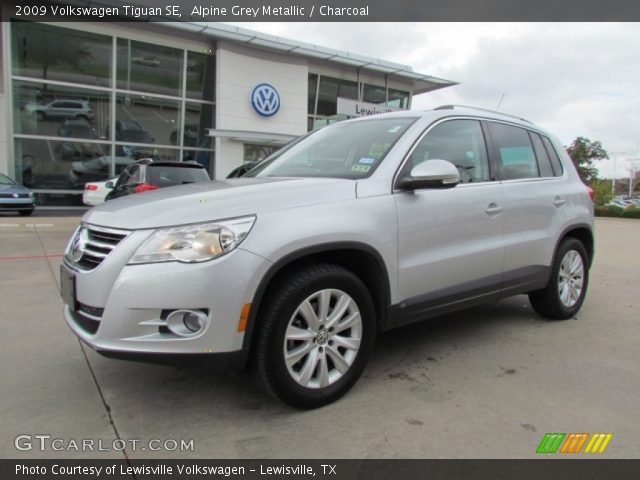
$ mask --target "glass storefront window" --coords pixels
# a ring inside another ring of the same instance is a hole
[[[208,148],[212,147],[212,138],[208,134],[208,129],[215,128],[214,109],[213,105],[188,102],[185,105],[185,119],[183,145],[185,147]],[[180,142],[176,131],[172,132],[171,141],[171,145],[176,145]]]
[[[180,150],[176,148],[154,148],[150,157],[157,161],[181,161],[180,154]]]
[[[99,86],[109,87],[111,82],[111,69],[112,43],[110,37],[93,33],[32,22],[11,21],[12,69],[13,75]]]
[[[403,109],[409,108],[409,99],[410,95],[409,92],[398,90],[392,89],[388,89],[388,101],[387,105],[391,107]]]
[[[13,81],[14,132],[20,134],[69,137],[107,140],[110,115],[110,96],[109,92],[39,83],[20,81]]]
[[[315,112],[315,107],[317,91],[317,74],[309,74],[308,79],[308,113],[313,115]]]
[[[136,144],[150,144],[171,145],[171,138],[173,133],[180,130],[179,120],[180,116],[180,102],[176,100],[148,96],[119,93],[117,97],[115,131],[115,139],[117,143]],[[139,158],[141,155],[133,155]],[[136,149],[132,146],[132,150]]]
[[[318,94],[318,98],[317,115],[335,115],[337,112],[337,98],[340,97],[354,100],[358,99],[357,82],[321,76],[320,79],[320,86]]]
[[[186,97],[188,98],[206,101],[214,101],[215,77],[215,57],[210,54],[188,51],[187,54],[186,80]]]
[[[120,38],[117,45],[117,88],[122,89],[176,96],[181,96],[181,85],[183,58],[183,50]]]
[[[253,163],[258,162],[264,159],[281,148],[281,145],[266,145],[248,144],[244,144],[244,163]]]
[[[87,181],[98,181],[112,178],[138,159],[149,157],[159,161],[195,160],[213,171],[214,156],[212,141],[206,130],[215,127],[215,56],[202,50],[196,51],[119,38],[114,52],[112,35],[101,35],[64,27],[12,20],[9,25],[12,51],[11,77],[13,113],[13,140],[17,181],[36,190],[37,205],[80,206],[82,189]],[[116,71],[111,68],[115,61]]]
[[[43,189],[82,190],[86,182],[105,180],[109,178],[111,161],[110,145],[92,142],[60,141],[37,139],[15,138],[16,170],[17,181],[30,188]]]
[[[386,103],[386,88],[382,86],[376,86],[368,84],[364,84],[363,93],[363,101],[372,103],[377,104],[382,104]]]
[[[212,152],[208,150],[185,150],[182,161],[194,161],[205,167],[211,178],[214,178],[212,168]]]

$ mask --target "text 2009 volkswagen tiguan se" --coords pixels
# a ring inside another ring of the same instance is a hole
[[[371,353],[376,336],[381,331],[484,302],[526,292],[535,311],[546,318],[565,319],[575,315],[584,301],[593,254],[593,209],[589,194],[559,141],[532,123],[499,113],[448,106],[425,112],[399,112],[337,123],[311,133],[266,159],[242,178],[163,189],[108,202],[87,212],[68,245],[60,275],[66,322],[84,342],[108,357],[165,362],[189,360],[221,369],[239,369],[249,363],[263,388],[290,405],[310,409],[338,399],[358,380]]]

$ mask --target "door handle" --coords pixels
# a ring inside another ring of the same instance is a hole
[[[495,215],[502,212],[503,211],[503,207],[497,205],[497,204],[493,202],[491,203],[490,203],[485,211],[488,215]]]
[[[565,200],[558,196],[556,196],[553,203],[556,207],[560,207],[566,203],[566,200]]]

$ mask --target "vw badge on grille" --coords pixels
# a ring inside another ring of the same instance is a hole
[[[280,107],[280,98],[278,92],[272,85],[265,83],[257,84],[252,91],[250,99],[253,108],[260,116],[269,117],[275,115],[278,111]]]
[[[76,236],[73,241],[70,252],[70,258],[72,261],[77,263],[82,257],[84,253],[88,239],[89,241],[87,228],[81,228]]]

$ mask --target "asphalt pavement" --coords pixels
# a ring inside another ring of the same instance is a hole
[[[588,296],[576,319],[560,322],[545,321],[531,310],[524,295],[379,335],[371,362],[360,381],[341,401],[308,413],[293,410],[264,395],[254,384],[249,374],[214,374],[202,369],[158,366],[105,359],[79,342],[64,323],[58,287],[58,271],[63,248],[80,218],[39,216],[31,217],[0,216],[0,335],[1,390],[0,458],[83,458],[87,457],[138,458],[532,458],[546,432],[605,432],[613,435],[606,451],[598,458],[640,458],[640,380],[639,221],[628,219],[598,219],[595,261]],[[73,444],[93,440],[94,450],[76,451]]]

